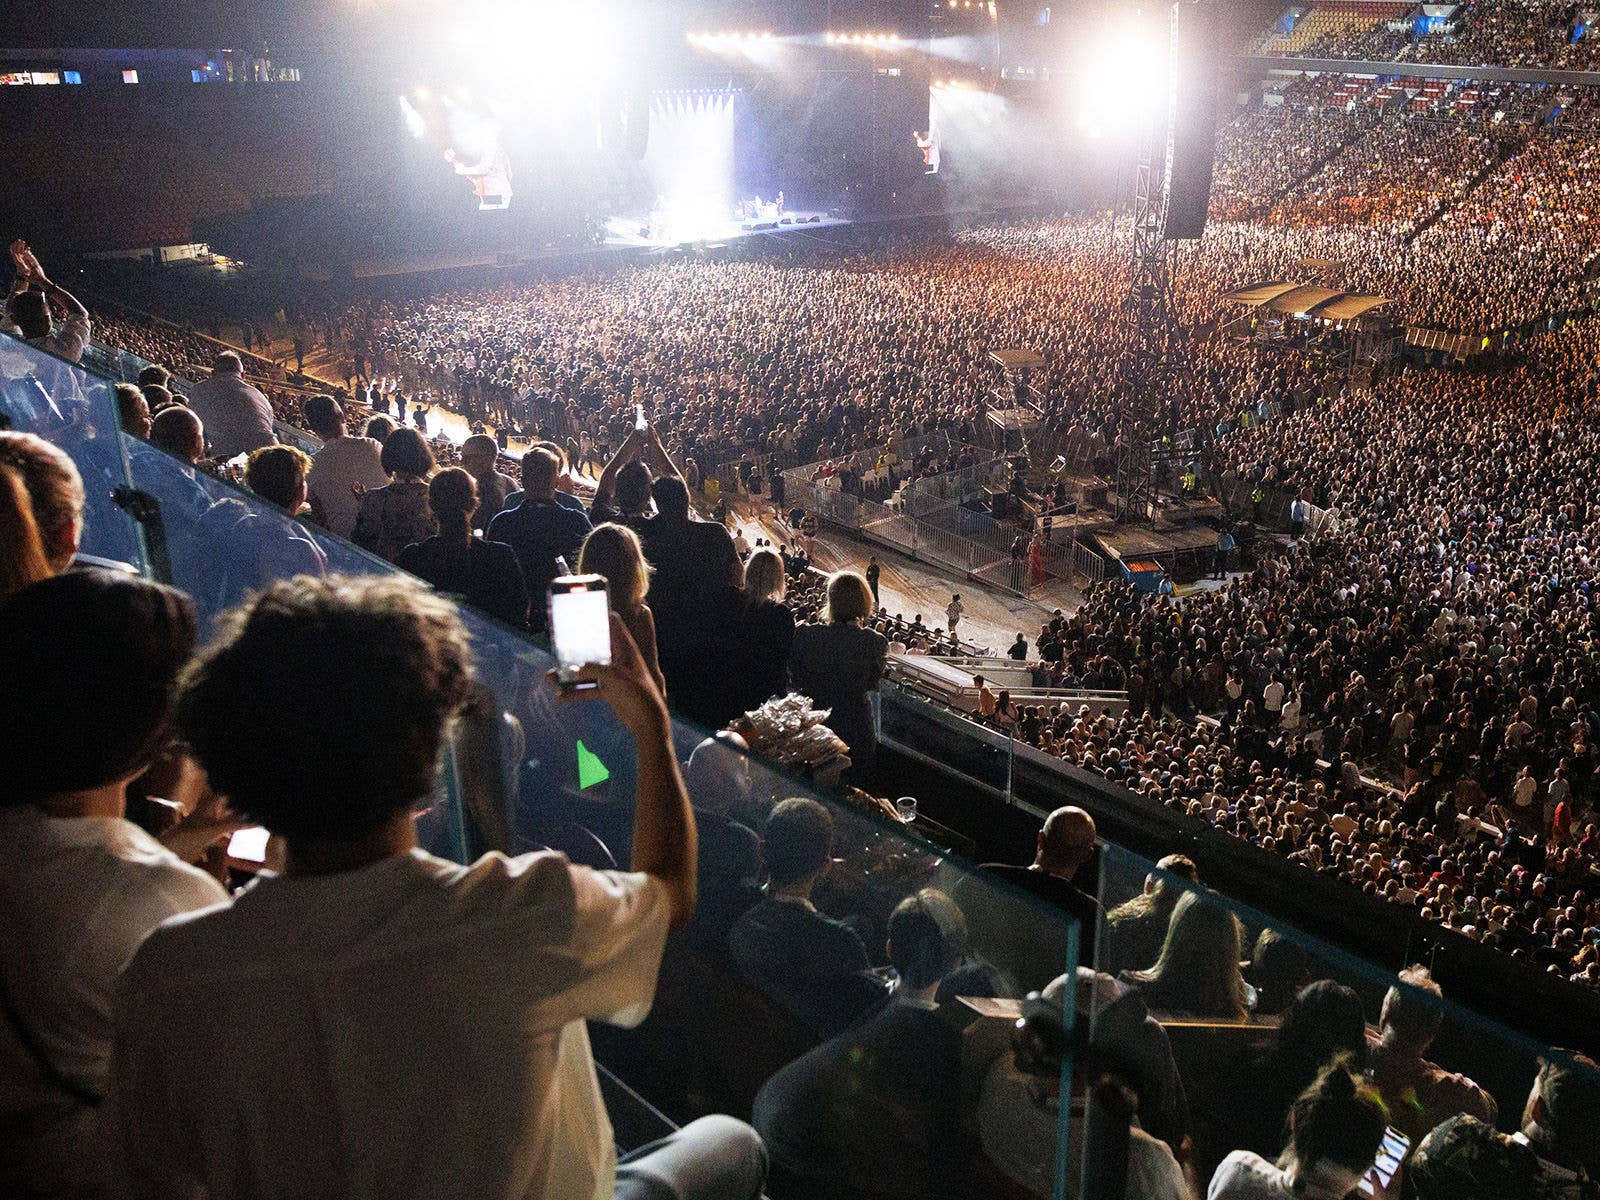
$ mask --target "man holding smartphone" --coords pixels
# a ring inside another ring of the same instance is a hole
[[[589,1049],[585,1019],[635,1025],[650,1009],[666,934],[687,924],[695,904],[696,834],[662,696],[620,620],[611,617],[611,663],[575,672],[588,691],[561,690],[564,703],[603,699],[634,736],[638,762],[632,873],[591,871],[548,851],[458,865],[420,850],[412,814],[430,802],[443,737],[472,684],[469,641],[452,605],[407,579],[334,577],[279,582],[223,622],[223,633],[188,669],[179,701],[179,725],[214,786],[239,813],[285,839],[283,875],[262,874],[231,907],[158,929],[122,978],[114,1075],[134,1196],[503,1197],[597,1200],[670,1194],[685,1200],[754,1200],[763,1185],[766,1158],[753,1129],[728,1117],[707,1117],[619,1163]],[[183,1036],[171,1035],[169,1014],[187,1012]]]

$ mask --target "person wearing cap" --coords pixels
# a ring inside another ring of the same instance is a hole
[[[324,444],[313,457],[307,483],[311,504],[327,529],[340,537],[349,538],[354,530],[362,493],[386,486],[390,479],[381,464],[382,446],[375,438],[348,435],[343,407],[330,394],[308,397],[303,406],[304,418]]]
[[[1547,1195],[1535,1188],[1540,1169],[1539,1157],[1527,1146],[1470,1115],[1458,1114],[1443,1122],[1428,1134],[1404,1165],[1405,1177],[1417,1200],[1532,1200]]]
[[[1589,1057],[1558,1049],[1542,1061],[1525,1106],[1520,1129],[1512,1139],[1534,1151],[1539,1160],[1537,1179],[1539,1196],[1584,1197],[1595,1195],[1595,1182],[1600,1179],[1600,1068]]]

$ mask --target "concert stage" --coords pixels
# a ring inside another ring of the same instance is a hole
[[[679,221],[657,214],[640,217],[612,217],[605,222],[605,245],[612,246],[666,248],[708,243],[722,243],[753,235],[795,233],[847,224],[845,219],[814,211],[784,212],[769,212],[754,216],[740,216],[732,212],[710,220]]]

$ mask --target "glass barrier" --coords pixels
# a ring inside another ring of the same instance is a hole
[[[11,336],[0,334],[0,429],[34,434],[56,445],[71,457],[84,481],[85,507],[79,550],[83,554],[143,569],[146,565],[145,547],[137,521],[114,498],[129,485],[128,466],[123,451],[116,405],[110,379],[64,361]]]
[[[844,795],[676,721],[673,730],[701,834],[699,904],[692,924],[669,941],[654,1010],[635,1030],[595,1026],[590,1033],[609,1093],[628,1106],[627,1130],[637,1131],[652,1111],[677,1124],[716,1111],[753,1121],[769,1144],[773,1198],[814,1196],[1076,1195],[1067,1182],[1069,1107],[1056,1100],[1071,1091],[1076,990],[1077,924],[1068,914],[963,859],[971,844],[936,822],[863,794]],[[420,819],[424,847],[457,860],[550,846],[591,867],[627,867],[631,859],[635,761],[631,737],[603,704],[561,705],[544,679],[553,659],[534,637],[462,606],[474,648],[478,692],[454,734],[435,802]],[[136,484],[160,502],[174,583],[193,595],[206,625],[255,587],[298,574],[392,572],[391,565],[206,473],[135,442],[128,454]],[[771,833],[819,857],[798,879],[776,873],[764,851]],[[1022,1033],[1016,1029],[1029,993],[1042,992]]]
[[[1105,843],[1098,852],[1097,889],[1103,915],[1092,937],[1095,989],[1081,998],[1079,1015],[1089,1026],[1090,1059],[1124,1086],[1133,1121],[1089,1129],[1085,1158],[1122,1154],[1128,1165],[1130,1198],[1143,1172],[1162,1159],[1154,1140],[1177,1153],[1199,1194],[1246,1195],[1251,1178],[1276,1179],[1284,1194],[1401,1197],[1527,1194],[1510,1187],[1496,1192],[1489,1164],[1477,1161],[1486,1146],[1514,1161],[1527,1149],[1509,1146],[1509,1135],[1523,1133],[1544,1157],[1594,1166],[1600,1075],[1590,1061],[1548,1047],[1450,1001],[1451,969],[1443,960],[1382,969],[1205,886],[1205,871],[1184,854],[1153,861]],[[1545,1107],[1561,1107],[1561,1137],[1530,1119],[1542,1086]],[[1340,1071],[1352,1084],[1338,1097]],[[1544,1171],[1525,1160],[1521,1173]]]

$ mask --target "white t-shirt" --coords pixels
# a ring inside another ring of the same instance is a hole
[[[1207,1188],[1206,1200],[1344,1200],[1353,1190],[1359,1177],[1322,1159],[1306,1174],[1297,1180],[1292,1178],[1290,1172],[1249,1151],[1233,1151],[1220,1163]]]
[[[60,1074],[94,1095],[104,1095],[109,1086],[116,979],[148,934],[169,916],[227,903],[227,893],[214,878],[181,861],[135,825],[118,818],[58,818],[28,805],[0,808],[0,970],[13,1003],[32,1037]],[[93,1125],[93,1110],[72,1104],[62,1089],[47,1082],[8,1021],[0,1020],[0,1196],[21,1193],[20,1177],[39,1187],[59,1186],[82,1162],[84,1132]],[[55,1119],[21,1130],[18,1115],[48,1104],[56,1107]]]
[[[341,537],[348,538],[353,531],[360,502],[352,490],[357,483],[369,490],[377,490],[390,482],[381,465],[382,447],[374,438],[343,436],[328,441],[313,457],[307,480],[308,491],[316,497],[327,520],[327,529]]]
[[[651,1005],[671,908],[663,884],[643,874],[591,871],[554,854],[488,855],[466,868],[416,850],[357,870],[324,876],[259,878],[228,910],[171,922],[151,938],[122,979],[116,1078],[124,1111],[124,1143],[139,1195],[364,1200],[449,1196],[611,1200],[616,1147],[597,1083],[584,1018],[635,1025]]]

